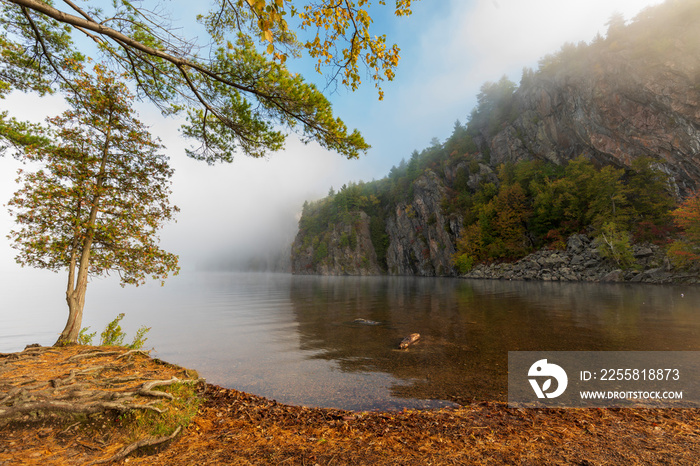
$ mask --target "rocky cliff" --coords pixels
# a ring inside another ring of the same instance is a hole
[[[426,171],[413,184],[413,196],[392,206],[383,219],[379,239],[373,240],[369,215],[362,211],[350,212],[338,220],[330,220],[316,237],[302,228],[292,246],[292,272],[298,274],[347,275],[373,275],[387,273],[394,275],[443,276],[452,274],[452,256],[455,252],[454,244],[462,222],[451,220],[454,230],[443,228],[451,222],[443,215],[441,207],[446,188],[442,180],[434,172]],[[378,258],[375,248],[379,240],[385,243],[382,258]]]
[[[322,237],[313,242],[305,241],[304,235],[297,235],[292,247],[292,272],[296,274],[346,275],[377,275],[383,273],[378,265],[375,251],[370,238],[369,223],[369,216],[363,212],[356,212],[335,223],[328,225]]]
[[[569,51],[565,59],[559,58],[570,66],[557,62],[546,64],[538,74],[525,78],[513,97],[518,116],[492,136],[480,134],[476,144],[490,152],[492,164],[540,157],[560,164],[582,154],[603,164],[627,166],[637,157],[652,154],[659,159],[676,184],[679,194],[685,194],[697,188],[700,181],[700,42],[699,28],[696,21],[683,31],[678,31],[680,39],[663,43],[663,50],[655,53],[645,53],[645,42],[652,50],[657,39],[635,35],[625,40],[619,39],[615,45],[605,41]]]
[[[612,24],[605,38],[598,37],[589,44],[565,45],[559,53],[543,58],[537,71],[525,70],[519,87],[505,80],[485,84],[467,126],[456,126],[454,135],[444,143],[424,150],[377,182],[349,186],[322,201],[306,206],[292,250],[292,273],[349,274],[378,274],[437,276],[456,275],[454,256],[459,238],[481,213],[470,210],[474,197],[499,188],[502,164],[539,160],[563,166],[582,155],[597,166],[629,169],[638,158],[651,157],[655,169],[667,175],[669,190],[677,200],[700,188],[700,0],[670,1],[646,10],[629,25]],[[482,267],[473,272],[497,276]],[[533,237],[526,234],[525,240],[534,245]]]
[[[435,173],[428,170],[413,183],[413,198],[408,201],[400,202],[393,208],[386,222],[386,229],[389,239],[389,244],[386,256],[387,271],[393,275],[442,276],[452,274],[452,256],[455,252],[455,233],[459,232],[461,222],[453,220],[454,230],[443,228],[448,222],[441,208],[441,203],[445,195],[446,186]]]

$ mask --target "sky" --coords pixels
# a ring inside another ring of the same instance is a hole
[[[427,147],[434,136],[443,141],[450,135],[455,121],[464,122],[476,102],[476,96],[483,82],[499,80],[504,74],[518,84],[523,67],[537,67],[537,61],[548,53],[554,53],[566,42],[590,41],[598,33],[605,34],[607,20],[618,11],[629,21],[644,7],[661,2],[648,0],[423,0],[413,5],[413,15],[407,18],[396,18],[386,11],[375,14],[375,34],[386,33],[390,43],[397,42],[401,48],[401,60],[395,81],[383,84],[385,99],[379,102],[373,83],[366,82],[354,93],[341,89],[328,94],[336,113],[351,128],[358,128],[372,148],[358,160],[347,160],[314,144],[304,145],[291,136],[285,149],[264,159],[236,158],[233,163],[211,166],[186,158],[184,150],[187,144],[178,134],[178,121],[161,117],[153,108],[145,104],[136,106],[141,118],[164,143],[175,171],[172,201],[182,209],[176,222],[165,227],[161,235],[163,248],[180,255],[183,270],[205,269],[239,260],[287,245],[291,242],[303,201],[325,197],[330,187],[338,188],[351,181],[379,179],[414,151]],[[13,263],[14,252],[5,236],[13,226],[4,204],[18,187],[14,182],[19,164],[10,157],[0,159],[0,269],[17,280],[26,272]],[[40,121],[46,116],[58,114],[65,108],[58,97],[40,99],[29,95],[13,94],[0,104],[16,117]],[[324,79],[308,68],[308,62],[295,65],[308,78],[323,87]]]

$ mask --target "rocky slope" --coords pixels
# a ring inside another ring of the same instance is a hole
[[[541,250],[513,263],[480,264],[463,276],[467,278],[488,279],[556,281],[567,282],[621,282],[662,284],[667,283],[700,283],[700,278],[696,271],[678,270],[673,268],[668,258],[660,247],[653,245],[637,245],[632,249],[637,267],[623,269],[611,261],[602,259],[593,241],[585,235],[579,234],[568,238],[566,250]]]
[[[686,39],[667,43],[659,54],[647,54],[636,52],[644,44],[636,43],[614,48],[605,43],[570,52],[569,62],[575,61],[578,68],[564,67],[556,63],[546,65],[536,77],[525,79],[514,95],[518,117],[492,137],[481,135],[478,144],[490,151],[492,164],[538,157],[561,163],[583,154],[603,164],[628,166],[635,157],[652,154],[659,159],[676,184],[679,195],[697,189],[700,179],[700,56],[697,22],[691,31],[680,31]]]
[[[455,251],[454,245],[455,235],[449,233],[443,226],[447,221],[440,206],[445,194],[445,186],[434,172],[428,171],[413,183],[414,193],[412,202],[401,202],[397,204],[387,219],[386,226],[389,242],[386,258],[388,272],[393,275],[441,276],[450,274],[452,269],[452,256]],[[459,222],[454,222],[455,231],[459,231]]]
[[[403,179],[390,174],[386,179],[360,188],[377,193],[375,202],[350,197],[357,185],[339,194],[348,197],[334,207],[352,214],[352,224],[337,215],[327,222],[312,209],[305,213],[307,219],[316,215],[314,232],[302,225],[292,248],[292,273],[343,274],[378,274],[437,276],[456,275],[453,257],[458,239],[465,228],[464,212],[445,203],[453,199],[458,185],[473,192],[488,182],[498,186],[497,168],[503,163],[539,159],[563,165],[581,155],[599,166],[630,167],[635,158],[651,156],[657,168],[668,175],[671,189],[678,200],[700,187],[700,27],[700,0],[673,1],[645,11],[627,26],[612,23],[605,39],[599,36],[589,44],[565,45],[559,53],[543,58],[537,71],[525,70],[519,87],[487,83],[479,96],[480,106],[473,111],[470,123],[441,146],[423,152],[428,154],[413,166],[414,159],[403,170]],[[472,273],[497,276],[494,270],[482,267]],[[353,236],[352,249],[347,246],[347,235]],[[540,273],[523,278],[546,279]],[[621,278],[638,280],[639,273]],[[638,264],[642,271],[655,267]],[[585,273],[576,279],[590,279]]]

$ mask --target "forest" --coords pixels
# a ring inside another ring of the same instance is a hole
[[[611,17],[606,37],[596,36],[590,43],[566,44],[559,51],[540,60],[538,70],[524,69],[519,86],[505,77],[482,85],[475,108],[469,113],[466,124],[456,121],[451,135],[443,143],[435,137],[428,148],[414,152],[391,170],[385,178],[370,182],[349,182],[336,191],[332,188],[326,198],[304,204],[297,238],[291,256],[313,249],[312,268],[324,262],[332,249],[357,249],[362,212],[368,216],[371,241],[379,268],[386,273],[393,273],[387,263],[387,251],[391,242],[386,225],[400,207],[410,217],[416,215],[414,190],[420,177],[436,176],[444,188],[440,208],[430,213],[418,229],[435,227],[437,220],[453,240],[452,271],[439,270],[438,275],[465,274],[478,262],[513,261],[541,248],[564,249],[567,236],[582,232],[595,240],[603,257],[624,268],[633,266],[632,244],[652,243],[666,247],[675,265],[689,267],[700,258],[698,246],[698,197],[694,180],[682,183],[678,171],[691,172],[674,164],[671,156],[656,151],[647,140],[640,149],[630,143],[642,129],[604,128],[600,131],[621,147],[628,145],[631,153],[606,153],[591,144],[577,154],[578,144],[561,145],[554,154],[542,152],[522,132],[530,125],[541,131],[540,116],[523,103],[533,88],[545,88],[550,82],[565,79],[571,88],[577,82],[625,80],[619,69],[641,65],[633,60],[646,54],[643,62],[676,56],[676,48],[698,50],[697,29],[688,27],[700,16],[698,2],[669,2],[644,11],[628,25],[618,16]],[[506,157],[492,153],[503,133],[520,146],[519,152]],[[680,127],[679,117],[660,111],[654,115],[660,126]],[[418,240],[425,245],[421,253],[429,255],[427,231],[418,231]],[[697,86],[687,89],[686,101],[694,99],[698,91]],[[611,64],[611,53],[631,58]],[[603,98],[620,101],[619,94]],[[362,260],[370,260],[366,250]],[[438,247],[448,250],[443,241]],[[338,236],[330,233],[343,230]]]
[[[668,178],[651,157],[635,159],[631,168],[598,167],[581,156],[563,166],[540,160],[532,160],[498,165],[495,175],[473,157],[458,157],[452,147],[461,143],[456,136],[464,130],[457,124],[454,135],[445,143],[414,153],[410,160],[392,169],[388,177],[378,181],[350,183],[322,200],[304,204],[300,227],[305,243],[314,247],[314,261],[321,261],[327,256],[329,244],[323,240],[329,226],[338,223],[353,224],[361,210],[370,217],[371,238],[379,263],[385,266],[388,237],[385,231],[386,217],[398,202],[411,200],[413,182],[426,170],[441,171],[463,158],[467,163],[457,163],[454,180],[442,202],[443,214],[460,219],[463,226],[454,259],[457,272],[466,273],[476,262],[518,259],[539,248],[564,248],[566,237],[582,231],[597,238],[603,254],[624,267],[632,264],[631,243],[672,244],[679,263],[691,253],[678,238],[680,231],[674,217],[684,216],[671,192]],[[344,233],[338,246],[356,248],[356,236]],[[685,211],[692,210],[692,203],[698,201],[695,195],[682,204]],[[478,187],[472,190],[469,180],[478,178]]]

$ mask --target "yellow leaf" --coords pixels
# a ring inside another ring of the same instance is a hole
[[[272,42],[273,40],[273,36],[271,31],[269,30],[265,30],[264,32],[264,36],[267,41]]]

